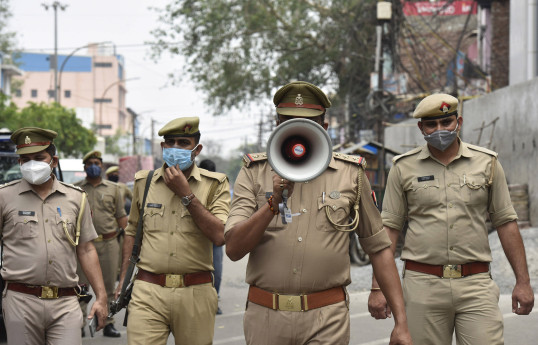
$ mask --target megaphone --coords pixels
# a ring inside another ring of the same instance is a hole
[[[302,182],[312,180],[324,172],[328,166],[332,158],[332,142],[326,130],[318,124],[308,119],[301,118],[286,121],[277,126],[270,136],[267,143],[267,155],[269,164],[278,175],[285,179],[295,182]]]

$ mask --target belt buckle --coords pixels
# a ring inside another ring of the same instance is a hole
[[[454,265],[448,264],[450,265],[444,265],[443,268],[443,278],[461,278],[462,276],[462,265]]]
[[[45,286],[41,286],[41,296],[39,296],[39,298],[44,299],[57,299],[58,297],[58,287],[52,286],[54,287]]]
[[[303,296],[287,295],[277,295],[278,300],[279,304],[279,310],[284,311],[292,311],[296,312],[303,311],[301,304],[301,297]]]
[[[184,287],[184,280],[182,275],[174,274],[167,274],[166,277],[165,283],[165,287],[171,288],[175,288]]]
[[[95,242],[99,242],[103,241],[103,235],[101,234],[99,234],[98,237],[93,240]]]

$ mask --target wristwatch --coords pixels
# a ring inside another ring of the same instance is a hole
[[[181,199],[181,203],[186,207],[190,205],[195,196],[192,192],[190,195],[182,197]]]

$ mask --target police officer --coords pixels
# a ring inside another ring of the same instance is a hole
[[[121,190],[122,194],[124,198],[126,214],[128,215],[130,211],[130,207],[132,199],[132,193],[125,183],[119,182],[119,167],[117,166],[111,166],[106,170],[105,174],[108,180],[114,182],[118,184]]]
[[[428,144],[394,158],[388,179],[382,210],[383,223],[391,238],[394,250],[399,232],[407,218],[408,228],[401,258],[406,261],[403,285],[410,330],[414,344],[451,344],[454,330],[458,344],[503,344],[503,318],[498,306],[499,289],[490,276],[489,264],[492,260],[488,239],[486,220],[488,215],[497,231],[505,253],[515,273],[516,281],[512,296],[513,312],[520,315],[529,314],[533,307],[534,299],[527,267],[524,247],[516,221],[517,217],[511,202],[504,172],[495,152],[463,142],[457,136],[464,120],[458,114],[458,99],[446,94],[434,94],[423,99],[415,109],[413,117],[419,119],[418,126]],[[390,311],[381,292],[372,291],[369,301],[369,309],[375,318],[386,318]]]
[[[7,285],[3,292],[2,306],[9,344],[81,344],[80,329],[82,325],[82,314],[78,305],[76,263],[78,259],[96,295],[96,299],[87,318],[99,317],[100,330],[107,316],[106,294],[97,255],[92,241],[97,235],[92,223],[90,209],[85,201],[85,193],[80,188],[58,181],[52,171],[59,164],[53,140],[58,134],[54,131],[33,127],[25,127],[14,132],[10,139],[16,144],[23,179],[0,186],[0,232],[3,243],[3,262],[1,274]]]
[[[212,245],[224,245],[223,229],[229,212],[230,196],[228,178],[223,174],[200,169],[194,163],[195,157],[201,153],[199,117],[184,117],[170,121],[157,133],[165,138],[162,144],[164,165],[154,172],[143,211],[143,233],[138,270],[128,310],[127,336],[129,344],[165,344],[171,331],[177,344],[211,344],[213,339],[215,316],[217,309],[217,294],[213,286]],[[124,241],[122,274],[116,296],[122,284],[134,243],[148,171],[139,171],[135,176],[134,197]]]
[[[276,175],[268,163],[266,153],[245,155],[245,163],[236,180],[232,208],[225,228],[226,254],[235,262],[250,253],[245,280],[250,286],[244,321],[246,344],[266,345],[275,344],[348,344],[350,336],[350,323],[346,287],[350,282],[349,237],[345,227],[332,224],[349,224],[351,217],[358,222],[357,233],[363,247],[370,254],[376,276],[380,279],[381,285],[395,311],[395,326],[391,336],[391,344],[410,344],[400,282],[390,249],[390,239],[383,229],[380,215],[371,196],[371,188],[364,172],[364,162],[361,158],[334,153],[327,169],[318,177],[310,181],[294,183]],[[294,118],[310,119],[326,130],[325,113],[331,104],[326,95],[316,86],[306,82],[298,81],[285,85],[276,92],[273,100],[278,115],[277,125]],[[295,216],[290,223],[283,225],[278,207],[285,189],[289,192],[288,205]]]
[[[86,179],[81,181],[76,184],[87,192],[89,204],[92,210],[94,226],[99,236],[93,241],[98,254],[100,264],[102,269],[105,286],[107,292],[109,305],[113,300],[116,280],[120,249],[117,239],[118,228],[124,229],[127,225],[127,218],[124,207],[124,201],[123,194],[117,183],[106,180],[102,178],[102,156],[100,151],[92,151],[83,156],[83,162],[86,175]],[[119,337],[122,335],[114,328],[114,318],[108,318],[102,335],[109,337]],[[87,306],[85,302],[81,302],[81,308],[85,314]]]

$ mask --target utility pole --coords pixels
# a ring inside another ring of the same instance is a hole
[[[153,158],[154,154],[154,137],[155,129],[154,131],[155,122],[156,122],[152,117],[151,119],[151,137],[150,135],[151,141],[151,146],[150,144],[151,151],[151,155]]]
[[[54,59],[53,63],[54,71],[54,98],[55,102],[58,102],[58,69],[57,36],[57,14],[58,8],[62,11],[66,9],[68,5],[61,4],[59,1],[54,1],[51,5],[43,3],[42,5],[47,11],[51,6],[54,11]]]

